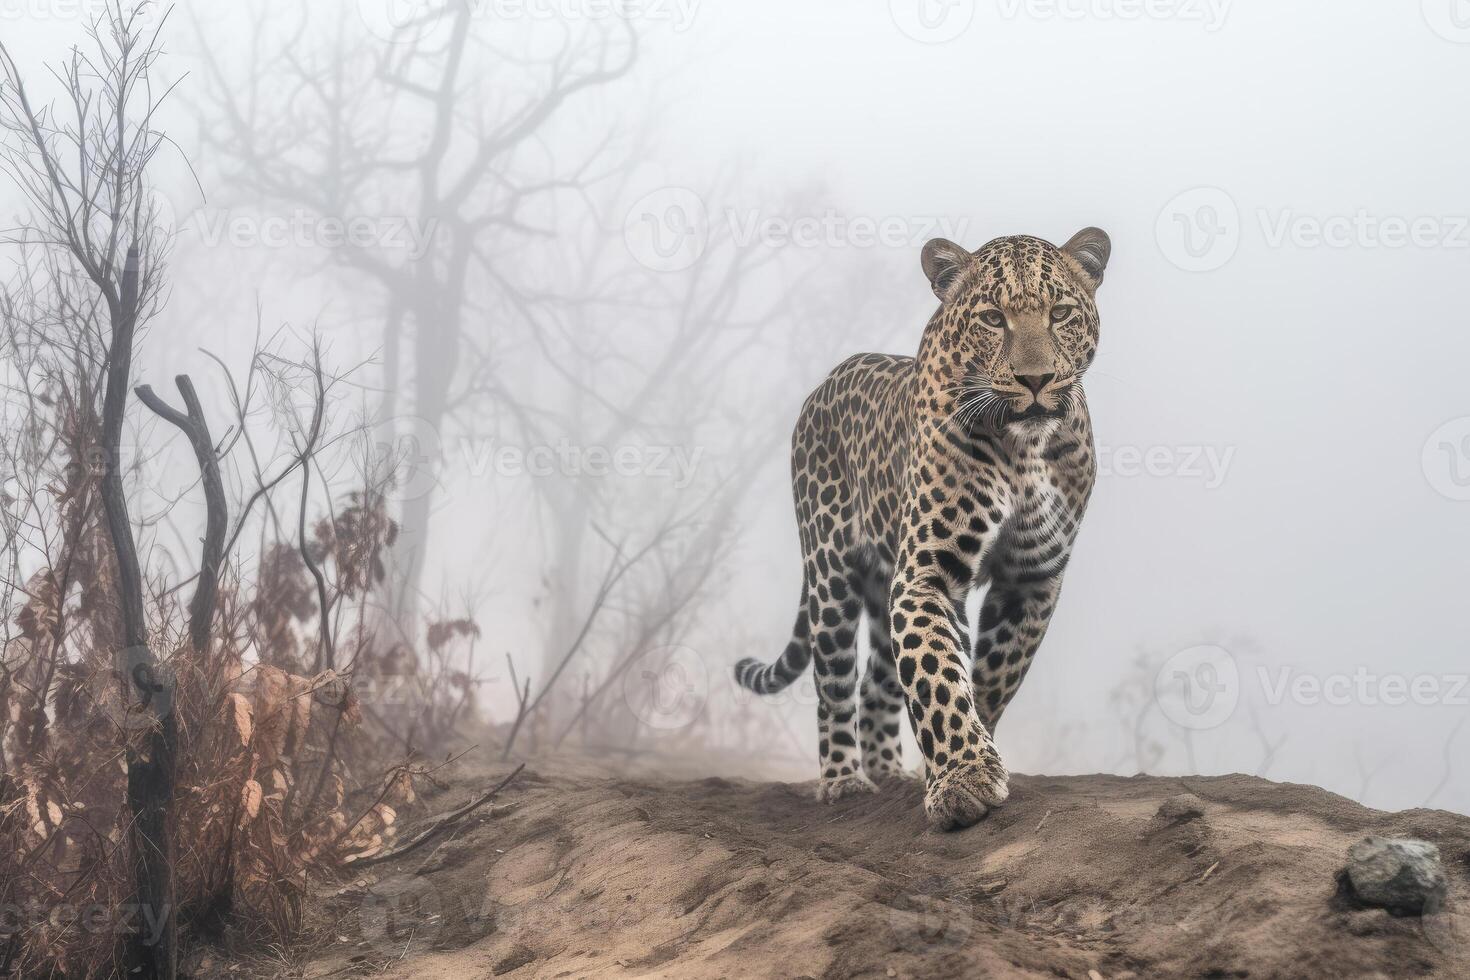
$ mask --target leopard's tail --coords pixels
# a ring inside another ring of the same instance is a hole
[[[781,655],[771,664],[763,664],[754,658],[743,658],[735,667],[735,678],[740,685],[757,694],[771,694],[783,690],[799,677],[809,664],[812,656],[810,642],[810,627],[805,592],[801,606],[798,612],[791,640]]]

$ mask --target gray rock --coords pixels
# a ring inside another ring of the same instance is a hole
[[[1162,822],[1179,823],[1188,821],[1204,815],[1203,802],[1195,795],[1188,793],[1173,796],[1165,800],[1156,811],[1155,819]]]
[[[1197,837],[1208,832],[1208,828],[1203,818],[1204,810],[1202,801],[1194,795],[1186,793],[1168,798],[1160,805],[1152,819],[1142,832],[1146,835],[1154,835],[1167,832],[1172,832],[1182,827],[1188,827]]]
[[[1448,886],[1441,866],[1440,851],[1434,844],[1419,840],[1369,837],[1350,848],[1347,871],[1353,891],[1363,903],[1384,907],[1396,913],[1418,915],[1439,910]]]

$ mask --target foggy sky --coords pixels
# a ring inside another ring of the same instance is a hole
[[[626,207],[668,188],[695,188],[711,224],[767,236],[738,247],[786,252],[803,297],[851,297],[855,278],[875,295],[848,316],[793,323],[790,342],[765,346],[729,370],[779,382],[759,404],[725,393],[731,437],[682,448],[717,474],[740,428],[788,430],[803,397],[842,356],[867,349],[912,354],[934,302],[918,266],[923,239],[943,227],[972,249],[1001,234],[1029,233],[1060,243],[1088,224],[1106,228],[1115,248],[1099,298],[1102,350],[1085,383],[1104,464],[1049,635],[998,736],[1001,752],[1015,771],[1136,771],[1111,692],[1136,677],[1151,691],[1160,663],[1199,646],[1223,649],[1237,670],[1230,714],[1185,736],[1153,710],[1149,729],[1166,744],[1156,772],[1258,770],[1265,740],[1284,739],[1268,776],[1319,784],[1384,808],[1423,805],[1470,739],[1458,726],[1470,713],[1462,608],[1470,556],[1470,397],[1462,374],[1470,352],[1462,285],[1470,263],[1470,199],[1465,192],[1470,44],[1441,3],[1328,3],[957,0],[928,41],[969,26],[939,44],[912,37],[916,3],[650,2],[638,7],[643,50],[632,76],[575,104],[545,133],[550,155],[584,144],[590,124],[648,131],[648,152],[603,226],[638,275],[680,278],[692,270],[648,270],[625,234]],[[177,242],[173,296],[139,360],[144,381],[202,367],[193,347],[247,352],[259,296],[271,322],[320,323],[344,359],[379,342],[362,317],[372,304],[310,244],[273,249],[201,242],[196,228]],[[435,522],[430,576],[448,592],[472,583],[482,624],[494,624],[493,658],[543,642],[535,558],[542,541],[523,485],[451,467]],[[702,622],[686,641],[709,670],[700,696],[733,700],[728,667],[743,655],[774,659],[785,643],[801,580],[784,445],[776,445],[738,516],[745,526]],[[79,27],[56,6],[37,0],[0,20],[25,64],[60,55]],[[782,714],[814,760],[814,707],[792,702],[741,709]],[[534,344],[511,343],[504,353],[509,374],[550,379]],[[195,40],[179,9],[169,24],[178,75],[190,70]],[[192,109],[179,104],[173,134],[205,180],[213,167],[190,141]],[[1462,767],[1432,804],[1470,811],[1470,777]],[[657,344],[633,318],[619,330],[633,358],[654,358]],[[1435,694],[1398,705],[1390,676]],[[815,242],[780,244],[787,222],[804,220]],[[542,281],[555,281],[555,241],[537,250]],[[164,164],[173,194],[189,198],[182,167]],[[1311,695],[1312,681],[1349,692],[1342,704]],[[356,30],[360,5],[345,1],[337,14]],[[898,229],[880,244],[862,238],[866,227]],[[200,0],[200,21],[223,16]],[[566,0],[558,17],[590,9]]]

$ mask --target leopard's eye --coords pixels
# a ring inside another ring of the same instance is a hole
[[[994,328],[1004,328],[1006,324],[1006,319],[1003,313],[998,310],[992,309],[980,312],[979,317],[983,323]]]
[[[1050,317],[1052,324],[1058,324],[1064,322],[1072,316],[1076,308],[1070,305],[1057,305],[1051,310]]]

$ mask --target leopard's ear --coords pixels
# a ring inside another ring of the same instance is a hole
[[[973,256],[964,249],[947,239],[937,238],[928,242],[924,247],[922,254],[922,266],[934,292],[941,299],[945,299],[947,291]]]
[[[1063,246],[1062,251],[1074,259],[1080,266],[1087,279],[1087,285],[1095,291],[1102,282],[1111,251],[1111,242],[1109,236],[1099,228],[1089,227],[1077,233]]]

